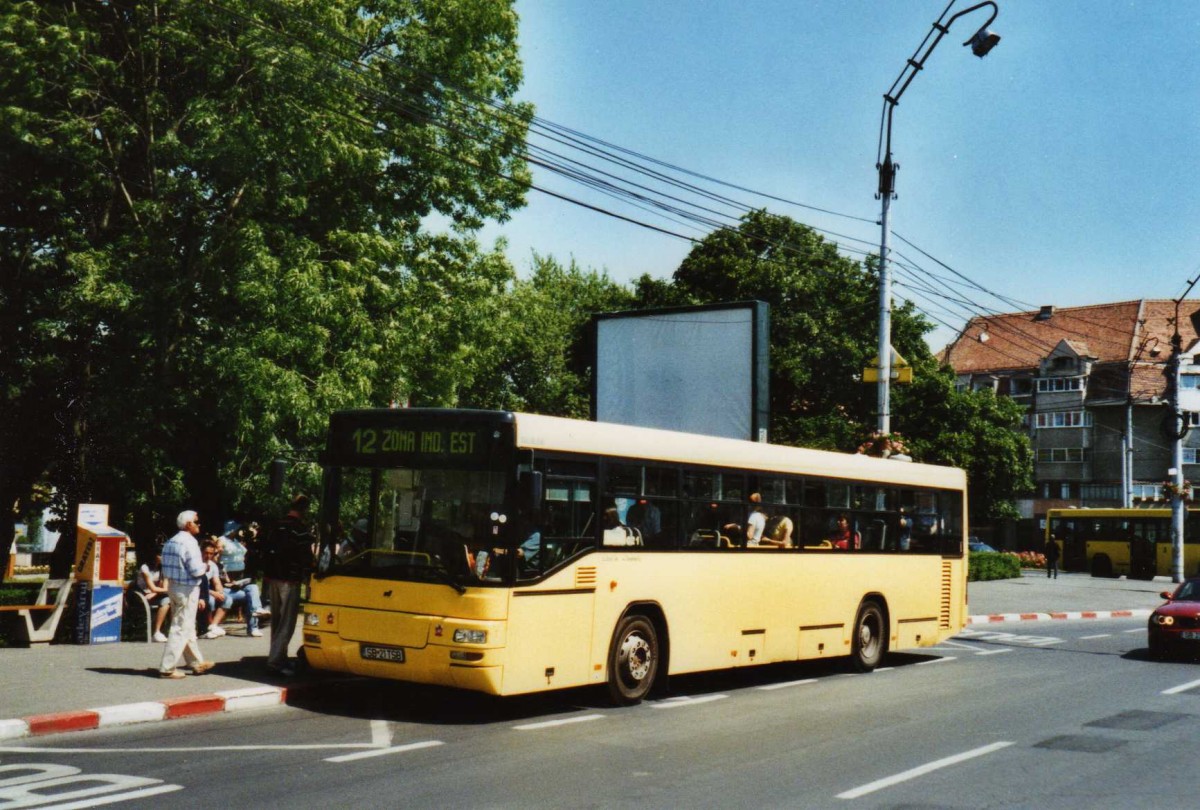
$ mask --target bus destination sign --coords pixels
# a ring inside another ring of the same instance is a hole
[[[426,429],[412,429],[381,427],[358,427],[347,434],[343,449],[356,456],[388,456],[395,455],[413,457],[447,456],[454,457],[470,457],[481,453],[483,444],[476,430]]]

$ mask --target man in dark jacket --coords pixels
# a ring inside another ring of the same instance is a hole
[[[306,517],[310,501],[306,495],[299,495],[294,498],[287,514],[262,542],[261,561],[272,613],[270,650],[267,662],[268,669],[286,677],[294,674],[294,668],[289,661],[288,648],[295,629],[300,599],[300,586],[312,569],[314,537]]]

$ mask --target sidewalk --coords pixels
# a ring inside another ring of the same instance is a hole
[[[199,642],[204,657],[217,663],[209,674],[177,680],[160,679],[157,674],[163,644],[128,642],[90,646],[58,645],[0,649],[0,744],[10,739],[111,725],[160,721],[186,716],[276,705],[287,702],[288,696],[330,677],[312,672],[285,679],[270,674],[265,666],[270,637],[248,638],[230,626],[230,636]],[[1095,579],[1086,574],[1062,574],[1055,580],[1032,570],[1018,579],[971,583],[968,588],[970,624],[1022,620],[1059,620],[1121,616],[1144,617],[1162,601],[1158,593],[1175,588],[1166,577],[1149,582],[1120,579]],[[299,647],[299,627],[290,649]]]

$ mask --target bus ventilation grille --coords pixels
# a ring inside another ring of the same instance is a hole
[[[595,587],[596,583],[596,568],[593,566],[582,566],[576,569],[575,582],[576,587]]]
[[[941,593],[939,619],[939,629],[951,629],[952,581],[952,564],[948,561],[942,561]]]

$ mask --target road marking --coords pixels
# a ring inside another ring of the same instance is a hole
[[[872,782],[837,795],[841,799],[854,799],[903,782],[908,781],[931,772],[975,758],[989,754],[1014,744],[1013,742],[1002,741],[931,762],[904,772]]]
[[[1013,648],[1002,648],[998,649],[976,651],[975,655],[983,656],[1010,653],[1014,651]]]
[[[41,810],[78,810],[101,805],[134,800],[176,791],[184,789],[181,785],[168,784],[155,787],[150,787],[124,793],[71,802],[63,804],[43,805]]]
[[[392,741],[393,736],[389,722],[384,720],[372,720],[370,724],[371,725],[372,745],[381,748],[390,746]]]
[[[1137,628],[1133,629],[1124,631],[1122,632],[1126,634],[1142,633],[1146,632],[1145,628]]]
[[[335,763],[341,763],[391,754],[402,753],[445,745],[442,741],[431,740],[380,749],[373,749],[350,754],[327,758],[323,761]]]
[[[729,695],[721,694],[693,698],[685,696],[670,698],[650,704],[653,709],[668,709],[677,708],[683,706],[691,706],[723,699]]]
[[[598,714],[585,715],[562,719],[519,725],[512,727],[516,730],[536,730],[595,720],[604,718],[604,715]]]
[[[816,683],[818,679],[812,678],[808,679],[796,680],[772,684],[758,687],[758,689],[766,691],[807,684]]]
[[[23,763],[0,767],[0,807],[7,808],[41,807],[45,810],[70,810],[127,801],[182,790],[182,785],[166,784],[161,779],[115,774],[88,774],[75,767],[44,763]],[[3,774],[13,772],[23,775],[3,777]]]
[[[1187,691],[1200,685],[1200,680],[1190,682],[1162,691],[1161,694],[1168,695],[1176,694]]]
[[[1090,640],[1110,637],[1112,634],[1106,633],[1100,634],[1090,635],[1079,637],[1079,640]]]
[[[189,753],[215,751],[283,751],[364,749],[376,747],[369,743],[353,743],[349,744],[307,744],[285,745],[280,744],[170,747],[159,746],[149,747],[136,747],[74,748],[27,746],[10,746],[0,747],[0,753],[35,753],[80,754],[137,753]]]
[[[946,657],[941,657],[919,662],[917,662],[916,666],[935,664],[957,660],[957,658],[953,656],[948,656]]]

